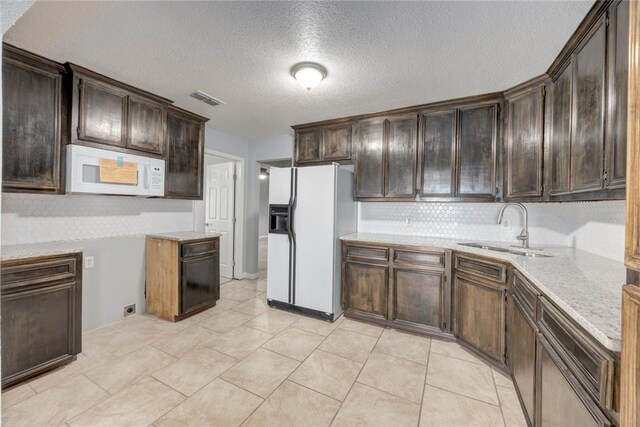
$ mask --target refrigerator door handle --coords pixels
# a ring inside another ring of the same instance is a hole
[[[297,202],[297,168],[292,168],[291,171],[290,196],[288,208],[288,214],[287,231],[289,242],[289,289],[289,304],[295,304],[295,289],[296,267],[296,237],[294,229],[294,214]]]

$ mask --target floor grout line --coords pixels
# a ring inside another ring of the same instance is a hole
[[[358,378],[359,378],[368,360],[371,353],[369,353],[369,355],[365,361],[362,365],[355,380],[351,385],[348,392],[346,393],[345,397],[333,418],[332,419],[330,425],[334,423],[335,419],[342,409],[344,403],[348,398],[350,394],[353,389],[353,386],[358,382]],[[373,347],[372,350],[373,351],[377,345],[380,339],[380,337],[376,338],[376,342]]]
[[[507,426],[506,425],[506,421],[504,416],[504,412],[502,402],[499,395],[495,378],[492,368],[491,376],[493,385],[494,385],[494,390],[496,394],[498,401],[503,422],[503,425]]]
[[[425,379],[423,383],[423,390],[422,397],[420,405],[420,410],[418,420],[418,426],[420,426],[423,406],[424,404],[424,399],[427,383],[427,378],[428,374],[429,364],[431,353],[431,343],[430,341],[429,351],[427,355],[427,362],[426,366]]]
[[[496,404],[484,401],[474,397],[469,396],[453,391],[434,385],[428,383],[424,383],[427,385],[433,388],[434,388],[453,394],[482,403],[495,407],[500,407],[500,403]],[[498,401],[499,403],[499,398]]]

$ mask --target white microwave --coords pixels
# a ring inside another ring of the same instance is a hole
[[[80,193],[141,196],[146,197],[153,197],[164,196],[165,160],[72,144],[66,146],[66,193]]]

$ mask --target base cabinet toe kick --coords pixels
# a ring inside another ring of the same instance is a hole
[[[478,255],[443,249],[383,244],[345,240],[342,249],[342,302],[345,316],[383,326],[414,333],[453,340],[512,377],[528,426],[617,426],[619,417],[619,353],[607,349],[559,308],[509,262]]]

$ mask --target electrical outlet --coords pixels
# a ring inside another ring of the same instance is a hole
[[[411,219],[410,217],[406,217],[405,219],[405,223],[407,226],[411,225]]]
[[[84,267],[85,269],[89,269],[94,267],[94,256],[86,256],[84,259]]]
[[[503,219],[502,224],[501,222],[502,229],[509,230],[511,229],[511,224],[509,219]]]
[[[132,304],[124,307],[124,315],[125,317],[132,314],[135,314],[136,310],[136,304]]]

